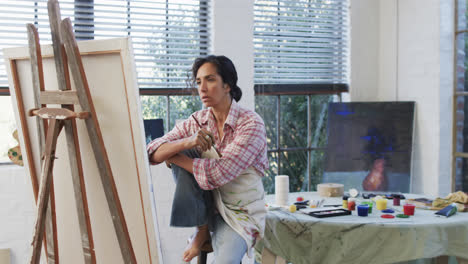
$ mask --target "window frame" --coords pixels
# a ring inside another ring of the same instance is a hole
[[[282,172],[281,154],[290,152],[307,151],[307,167],[306,175],[308,184],[307,185],[307,191],[312,191],[311,181],[312,177],[311,172],[311,159],[313,151],[326,151],[326,147],[318,147],[312,146],[312,134],[311,107],[312,96],[317,95],[334,95],[338,97],[338,101],[342,102],[342,93],[348,92],[349,88],[348,84],[297,84],[275,84],[267,85],[264,84],[260,85],[255,85],[255,97],[260,96],[276,96],[276,105],[277,109],[276,114],[276,129],[275,148],[268,148],[267,153],[269,154],[276,153],[277,158],[276,162],[278,166],[278,175],[284,174]],[[281,96],[290,96],[292,95],[302,95],[307,97],[307,146],[303,147],[281,148],[280,131],[282,130],[281,125]]]
[[[467,54],[466,53],[464,58],[459,55],[465,53],[465,47],[459,47],[458,38],[467,34],[468,34],[468,26],[467,7],[464,8],[465,13],[459,13],[460,5],[467,4],[465,0],[455,0],[454,5],[454,48],[453,65],[454,73],[453,77],[452,116],[452,144],[451,167],[452,171],[451,176],[451,192],[455,192],[457,189],[468,190],[468,177],[463,175],[467,166],[468,158],[468,152],[463,151],[466,144],[464,141],[464,132],[463,132],[466,120],[461,123],[457,122],[459,117],[465,118],[468,114],[465,110],[466,98],[468,95],[467,87],[465,87],[465,81],[467,69],[464,66]],[[464,79],[458,76],[459,67],[460,62],[463,66],[464,70]],[[466,23],[460,28],[459,26],[461,22],[459,21],[463,21]],[[459,132],[461,133],[461,137],[457,137]],[[464,39],[466,43],[466,36]]]

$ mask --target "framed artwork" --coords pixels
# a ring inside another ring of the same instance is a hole
[[[332,182],[343,183],[346,189],[355,188],[362,191],[403,192],[409,192],[411,183],[411,167],[414,124],[415,102],[354,102],[352,103],[329,103],[328,132],[328,141],[323,182]]]

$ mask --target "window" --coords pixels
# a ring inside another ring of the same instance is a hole
[[[277,0],[256,0],[254,9],[255,17],[255,40],[255,84],[302,84],[306,83],[313,84],[321,83],[330,84],[347,82],[346,55],[347,37],[347,11],[346,0],[299,0],[295,1]]]
[[[70,17],[74,26],[77,40],[99,39],[117,37],[132,37],[139,87],[141,91],[144,118],[164,117],[165,128],[172,127],[176,119],[186,117],[193,111],[201,109],[201,102],[195,97],[189,96],[192,92],[187,86],[186,82],[190,68],[195,58],[209,53],[210,42],[209,35],[209,3],[205,0],[74,0],[60,0],[61,18]],[[8,82],[2,52],[2,48],[28,45],[25,23],[33,23],[38,28],[41,44],[50,44],[51,40],[47,9],[47,0],[2,0],[0,6],[0,95],[9,95]],[[6,121],[11,114],[6,115],[2,112],[0,120],[2,127],[12,126]],[[3,145],[11,145],[1,142],[0,147],[3,154]],[[12,114],[12,110],[9,106],[6,111]],[[183,106],[176,109],[176,102]],[[0,162],[8,161],[0,157]],[[1,137],[3,141],[4,135],[2,131]]]
[[[455,11],[457,22],[455,25],[455,48],[454,65],[456,65],[454,78],[456,81],[454,86],[453,109],[453,117],[454,117],[452,129],[454,141],[453,149],[455,154],[452,157],[452,192],[461,190],[467,192],[468,190],[468,104],[465,99],[468,95],[468,56],[466,55],[468,51],[468,26],[467,28],[468,15],[467,0],[457,0],[455,3]]]
[[[142,104],[142,113],[144,119],[163,119],[163,125],[165,132],[170,131],[175,125],[178,120],[186,119],[194,112],[202,109],[202,103],[198,96],[188,95],[175,95],[169,94],[167,95],[144,95],[140,96]]]
[[[71,16],[77,40],[132,36],[132,40],[137,67],[139,85],[141,89],[184,88],[188,70],[194,58],[207,53],[209,46],[208,26],[209,20],[207,2],[198,0],[161,0],[157,1],[139,0],[126,1],[120,0],[109,1],[69,0],[60,0],[62,18]],[[0,3],[0,24],[2,28],[0,35],[0,48],[23,45],[27,45],[26,23],[34,23],[39,29],[41,44],[46,44],[51,42],[50,30],[48,25],[47,6],[47,0],[7,0]],[[3,60],[0,58],[0,86],[7,87],[7,80]]]
[[[285,174],[290,176],[290,191],[313,191],[321,180],[327,137],[327,115],[328,103],[334,99],[334,95],[348,91],[348,52],[347,45],[348,6],[346,0],[299,0],[295,1],[279,0],[254,0],[254,30],[255,72],[254,76],[256,99],[256,110],[263,118],[266,124],[269,152],[270,168],[264,180],[264,185],[267,192],[274,193],[274,175]]]

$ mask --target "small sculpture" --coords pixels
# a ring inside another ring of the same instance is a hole
[[[363,158],[369,171],[362,184],[363,190],[366,191],[388,191],[388,181],[386,173],[386,169],[390,160],[391,155],[393,152],[396,144],[396,140],[392,133],[389,133],[395,129],[389,128],[385,130],[372,126],[368,128],[366,136],[361,137],[366,143],[363,153]]]
[[[24,166],[21,150],[19,144],[18,137],[18,133],[16,129],[13,133],[13,136],[18,143],[18,145],[8,150],[8,156],[11,161],[15,164],[19,165],[20,166]]]
[[[387,189],[387,178],[385,174],[385,161],[382,157],[382,159],[377,159],[375,160],[371,169],[369,173],[364,180],[362,186],[363,184],[363,189],[366,191],[386,191]]]

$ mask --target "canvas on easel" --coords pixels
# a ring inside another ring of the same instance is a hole
[[[117,189],[135,254],[138,263],[158,263],[160,258],[160,248],[157,239],[157,227],[149,192],[150,185],[149,166],[145,149],[144,132],[139,103],[135,69],[130,39],[117,39],[79,42],[79,48],[90,91],[94,104]],[[40,175],[41,161],[36,118],[27,116],[27,112],[34,107],[34,96],[32,92],[31,65],[27,48],[11,48],[4,51],[10,88],[18,127],[20,143],[23,153],[25,167],[32,179]],[[85,126],[82,122],[77,122],[83,171],[89,210],[89,218],[92,227],[97,263],[123,263],[119,247],[107,205],[92,148]],[[79,263],[83,256],[76,208],[74,200],[65,135],[60,135],[57,143],[56,160],[53,168],[55,196],[58,254],[62,263]],[[45,86],[47,90],[58,90],[52,47],[47,45],[41,47]]]

